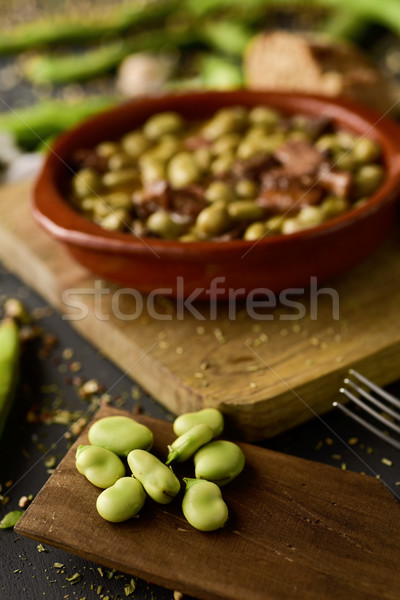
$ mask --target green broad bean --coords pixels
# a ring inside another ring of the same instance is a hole
[[[101,187],[101,183],[100,178],[97,172],[92,169],[88,168],[84,168],[77,172],[72,181],[72,186],[74,194],[79,198],[84,198],[88,196],[95,195],[99,191]]]
[[[242,179],[237,182],[234,190],[236,195],[240,198],[246,199],[247,198],[254,198],[258,195],[259,187],[253,180],[249,179]]]
[[[214,181],[210,183],[205,191],[205,197],[208,202],[214,202],[219,201],[226,202],[230,202],[236,199],[235,195],[230,186],[226,182],[222,181]]]
[[[381,153],[381,150],[379,146],[375,141],[367,137],[363,137],[358,139],[355,143],[352,148],[352,154],[355,160],[359,163],[368,163],[377,161],[380,157]]]
[[[156,140],[162,137],[164,134],[175,133],[181,130],[183,126],[183,119],[178,113],[172,112],[165,112],[163,113],[156,114],[148,119],[143,127],[143,131],[146,137],[151,140]]]
[[[203,209],[198,215],[195,226],[195,233],[202,239],[217,236],[225,232],[229,227],[231,223],[230,217],[224,202],[217,201]]]
[[[130,168],[132,165],[132,158],[127,154],[123,152],[116,152],[108,158],[108,162],[107,164],[108,168],[112,171],[120,171],[126,168]]]
[[[214,531],[224,526],[228,518],[228,508],[222,497],[220,488],[214,483],[208,481],[196,479],[184,478],[186,489],[182,503],[182,510],[186,519],[194,528],[205,532]]]
[[[169,452],[166,463],[167,465],[174,461],[183,462],[187,460],[202,446],[209,442],[214,436],[213,431],[207,424],[199,423],[180,436],[169,446],[168,445]]]
[[[211,141],[215,140],[223,135],[242,130],[246,124],[247,118],[247,111],[240,107],[229,107],[231,108],[222,109],[216,113],[214,117],[206,123],[202,130],[202,133],[207,140]]]
[[[119,146],[116,142],[110,141],[104,141],[106,142],[102,142],[95,147],[96,156],[97,155],[103,158],[109,159],[112,155],[116,154],[120,150]]]
[[[99,220],[99,224],[105,229],[112,231],[123,231],[129,218],[129,215],[127,211],[123,209],[116,209],[111,212],[107,215]]]
[[[375,191],[382,181],[384,176],[384,170],[382,166],[377,164],[367,164],[360,167],[354,176],[354,191],[357,197],[367,196]]]
[[[132,168],[127,168],[117,171],[110,171],[105,173],[101,178],[101,182],[105,187],[110,188],[117,188],[121,186],[133,185],[138,183],[138,173],[136,169]]]
[[[249,111],[249,120],[251,124],[264,126],[269,129],[273,129],[278,123],[280,119],[279,113],[269,108],[262,106],[257,106]]]
[[[116,481],[113,485],[102,491],[98,497],[96,503],[96,507],[99,514],[105,520],[115,523],[126,521],[134,516],[140,511],[144,504],[146,499],[146,495],[142,485],[138,480],[132,477],[122,477]]]
[[[178,189],[194,183],[199,179],[201,171],[195,159],[191,153],[187,152],[180,152],[172,157],[168,165],[167,172],[167,178],[172,187]]]
[[[213,437],[217,437],[222,433],[224,426],[224,418],[222,413],[218,409],[212,408],[205,408],[198,411],[186,413],[179,416],[174,420],[173,427],[174,432],[178,437],[184,434],[196,425],[200,423],[204,424],[211,428],[213,432]]]
[[[138,449],[130,452],[127,458],[129,466],[133,475],[143,486],[148,495],[155,501],[161,504],[168,504],[180,491],[180,483],[171,468],[162,463],[157,457],[146,451]]]
[[[158,210],[149,216],[146,222],[146,226],[149,231],[158,236],[165,239],[174,239],[178,237],[182,232],[182,226],[172,220],[168,213],[167,213],[162,210]]]
[[[243,239],[247,241],[254,241],[260,239],[266,235],[267,231],[266,226],[264,222],[257,221],[250,224],[246,229],[243,235]]]
[[[261,218],[265,216],[265,209],[261,206],[257,205],[254,201],[250,200],[239,200],[232,202],[228,205],[227,210],[230,217],[233,221],[251,221],[263,219]]]
[[[100,446],[109,450],[120,456],[127,456],[132,450],[140,448],[146,450],[150,450],[153,444],[153,434],[151,430],[144,425],[139,423],[132,418],[120,415],[104,417],[95,422],[89,429],[88,436],[89,442],[96,446]]]
[[[124,136],[121,141],[122,148],[131,158],[136,159],[138,158],[151,147],[151,143],[141,131],[132,131]]]
[[[94,485],[100,488],[107,488],[113,485],[119,479],[125,476],[125,467],[121,460],[116,454],[105,448],[99,446],[87,445],[81,445],[77,447],[76,456],[76,469],[83,475]]]
[[[244,454],[240,447],[232,442],[224,440],[216,440],[209,443],[198,450],[194,456],[195,474],[197,479],[205,479],[222,486],[230,482],[241,473],[245,465],[245,459]]]

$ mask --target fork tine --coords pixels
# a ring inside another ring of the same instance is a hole
[[[392,404],[398,408],[400,408],[400,400],[391,394],[381,388],[362,375],[354,369],[350,369],[348,373],[355,377],[376,393],[387,400]]]
[[[367,391],[357,385],[350,379],[346,378],[343,382],[353,388],[358,394],[362,396],[387,414],[391,416],[395,419],[399,421],[400,419],[400,413],[398,413],[367,392]]]
[[[346,396],[353,402],[359,406],[360,408],[368,413],[374,418],[393,430],[400,434],[400,427],[396,424],[388,420],[379,413],[365,403],[350,392],[345,388],[340,388],[339,392]]]
[[[392,438],[384,433],[380,430],[348,409],[343,405],[339,402],[333,402],[333,406],[338,408],[349,417],[351,418],[376,435],[394,447],[400,450],[400,442]]]

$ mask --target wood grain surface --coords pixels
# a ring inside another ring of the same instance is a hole
[[[160,506],[148,499],[139,517],[120,524],[109,524],[96,513],[95,503],[100,490],[89,483],[75,468],[75,452],[78,444],[87,443],[86,430],[72,447],[16,526],[16,532],[105,565],[204,600],[280,600],[293,597],[305,600],[397,600],[400,583],[400,507],[381,482],[373,478],[242,443],[246,459],[245,469],[235,481],[221,489],[231,512],[227,525],[217,532],[205,533],[193,529],[183,517],[180,506],[183,492],[169,505]],[[168,444],[175,439],[170,423],[141,415],[138,420],[151,428],[155,438],[154,453],[165,461]],[[109,415],[130,413],[104,405],[94,419]],[[193,476],[193,467],[190,460],[175,471],[180,476]]]
[[[398,228],[384,246],[361,265],[333,281],[318,285],[319,292],[312,303],[306,294],[290,298],[304,305],[305,315],[297,319],[298,308],[279,305],[274,311],[262,314],[263,319],[251,317],[242,305],[235,306],[235,314],[225,305],[218,305],[216,315],[210,314],[210,307],[200,303],[193,306],[201,316],[185,311],[180,313],[175,302],[158,296],[155,306],[158,318],[149,315],[144,297],[142,310],[132,294],[121,292],[117,285],[100,280],[75,263],[64,249],[36,225],[30,213],[29,198],[32,186],[28,182],[0,189],[0,260],[68,317],[72,325],[131,377],[174,413],[178,413],[207,406],[218,406],[224,413],[228,421],[242,439],[257,440],[277,434],[329,409],[348,368],[357,368],[379,384],[386,384],[397,379],[400,372],[400,248]],[[338,313],[335,314],[332,294],[336,294]],[[85,318],[78,319],[79,305],[85,312]],[[121,316],[114,315],[116,306]],[[330,286],[332,293],[323,289]]]

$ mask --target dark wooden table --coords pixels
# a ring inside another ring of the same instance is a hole
[[[22,282],[0,266],[0,303],[7,296],[18,296],[34,315],[43,332],[39,340],[28,345],[23,354],[20,386],[4,435],[0,442],[0,474],[1,494],[9,499],[8,504],[0,504],[0,518],[10,510],[17,509],[20,498],[31,494],[35,496],[76,437],[69,433],[72,421],[82,413],[87,413],[91,406],[90,399],[82,399],[77,390],[78,377],[83,381],[95,379],[102,385],[113,406],[137,410],[156,417],[173,420],[172,416],[74,331],[67,322]],[[132,596],[137,600],[160,600],[173,598],[173,592],[136,579],[133,586],[131,576],[109,570],[59,550],[19,536],[11,529],[0,531],[0,598],[6,600],[24,598],[28,600],[51,599],[121,599]],[[400,452],[374,437],[338,412],[332,411],[265,443],[266,447],[297,456],[380,477],[396,497],[400,496]],[[400,380],[388,388],[394,393],[400,396]]]

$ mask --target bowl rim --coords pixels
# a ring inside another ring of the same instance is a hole
[[[51,146],[35,182],[32,198],[32,210],[34,218],[51,235],[63,243],[115,253],[138,254],[152,252],[156,255],[171,256],[178,255],[181,260],[190,259],[208,252],[220,257],[231,256],[235,251],[243,256],[257,245],[260,249],[286,243],[319,237],[351,225],[360,219],[369,217],[387,203],[396,200],[400,189],[400,126],[393,120],[368,107],[343,98],[335,98],[312,94],[263,90],[242,89],[229,91],[209,90],[195,90],[162,94],[126,101],[100,112],[60,135]],[[319,115],[328,110],[334,121],[344,123],[355,132],[359,129],[366,130],[381,146],[385,160],[386,177],[376,192],[363,204],[328,220],[320,225],[289,234],[279,234],[264,237],[254,241],[241,240],[213,241],[191,241],[167,240],[106,230],[83,216],[64,198],[55,181],[54,165],[60,160],[66,169],[72,169],[63,157],[65,151],[79,135],[96,128],[100,130],[104,119],[111,120],[116,116],[150,104],[155,108],[161,103],[189,102],[195,98],[205,101],[223,99],[231,105],[250,104],[282,104],[282,111]]]

